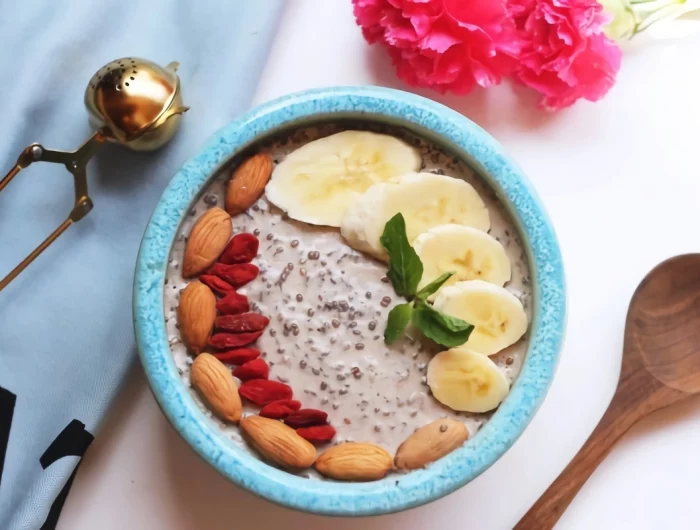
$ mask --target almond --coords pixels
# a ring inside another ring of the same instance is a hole
[[[469,435],[467,428],[462,422],[450,419],[439,419],[417,430],[400,445],[397,451],[394,462],[397,469],[410,470],[421,468],[448,454],[460,446],[468,439]]]
[[[282,467],[296,469],[302,469],[310,467],[316,459],[316,450],[312,444],[297,434],[295,430],[279,421],[255,415],[251,415],[240,420],[240,427],[245,437],[252,447],[268,460]]]
[[[329,449],[319,456],[314,466],[318,472],[325,476],[339,480],[364,481],[377,480],[383,478],[392,468],[392,457],[386,450],[379,446],[370,443],[346,442]]]
[[[237,387],[230,371],[214,356],[204,352],[196,357],[191,367],[190,380],[192,385],[215,414],[223,420],[236,424],[241,418],[242,406]]]
[[[182,341],[191,352],[198,354],[207,344],[215,323],[217,313],[215,296],[209,287],[198,281],[194,281],[189,283],[180,296],[177,312],[177,317]]]
[[[217,207],[210,209],[199,218],[193,227],[188,240],[184,255],[182,273],[184,278],[189,278],[197,275],[207,269],[220,256],[232,234],[232,225],[230,217],[225,211]]]
[[[226,190],[225,205],[227,212],[232,216],[242,213],[252,206],[262,195],[272,173],[272,160],[269,154],[259,153],[243,161],[233,173]]]

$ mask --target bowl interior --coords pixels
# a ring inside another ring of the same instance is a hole
[[[517,167],[504,155],[499,145],[484,131],[459,114],[423,98],[391,90],[374,88],[344,88],[315,91],[289,96],[257,108],[218,132],[199,155],[187,162],[167,188],[147,228],[138,259],[134,290],[134,320],[141,359],[157,400],[176,429],[201,456],[231,480],[261,496],[293,508],[318,513],[342,515],[364,515],[388,513],[416,506],[443,496],[478,476],[509,448],[525,428],[540,405],[553,376],[564,330],[565,302],[563,270],[556,236],[536,195]],[[528,350],[522,370],[508,397],[485,425],[464,446],[425,469],[364,484],[344,484],[311,480],[281,471],[251,457],[225,437],[199,409],[180,380],[168,343],[164,322],[163,286],[168,256],[178,230],[192,203],[219,173],[245,156],[259,141],[287,133],[289,129],[321,122],[331,122],[358,128],[388,125],[408,130],[468,163],[500,200],[516,226],[527,255],[532,281],[532,318]]]

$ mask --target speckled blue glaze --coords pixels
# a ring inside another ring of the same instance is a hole
[[[200,153],[188,161],[169,183],[147,226],[138,257],[134,287],[134,323],[140,357],[156,399],[174,427],[199,455],[232,481],[258,495],[291,508],[322,514],[352,516],[384,514],[418,506],[450,493],[478,476],[498,459],[519,437],[538,409],[553,379],[565,328],[566,304],[563,264],[555,232],[531,184],[490,135],[462,115],[425,98],[395,90],[372,87],[343,87],[308,91],[283,97],[251,110],[215,134]],[[304,479],[269,466],[235,446],[203,415],[182,384],[169,349],[164,321],[163,292],[167,258],[180,224],[190,206],[216,170],[240,150],[275,129],[319,118],[350,117],[403,125],[422,135],[457,149],[496,191],[518,223],[531,259],[534,304],[530,343],[523,369],[507,398],[490,420],[465,445],[428,468],[374,482],[345,484]]]

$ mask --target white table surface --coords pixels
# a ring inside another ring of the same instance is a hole
[[[60,530],[221,529],[254,530],[290,529],[381,530],[455,529],[500,530],[511,528],[572,457],[595,426],[610,399],[618,376],[626,308],[635,287],[651,266],[672,255],[698,250],[700,242],[700,172],[696,163],[700,149],[700,37],[654,44],[626,53],[616,86],[604,101],[594,104],[583,102],[566,111],[550,115],[534,108],[531,95],[507,84],[459,98],[433,96],[477,122],[501,142],[534,182],[555,224],[564,254],[569,294],[569,321],[566,341],[556,378],[541,410],[516,444],[487,472],[454,494],[424,507],[391,516],[337,520],[294,512],[257,498],[227,482],[191,451],[166,422],[148,389],[140,366],[134,366],[126,385],[81,466],[59,524]],[[558,529],[685,529],[698,528],[700,479],[700,399],[692,399],[672,409],[659,412],[634,427],[598,469],[559,522]],[[402,88],[381,50],[367,47],[353,21],[349,0],[290,0],[258,90],[257,102],[305,88],[343,84],[375,84]]]

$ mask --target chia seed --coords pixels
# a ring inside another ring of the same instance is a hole
[[[256,228],[257,229],[254,229],[253,233],[255,236],[259,236],[260,234],[260,230]]]
[[[347,301],[343,300],[338,303],[338,307],[339,311],[344,312],[348,311],[349,307],[349,305]]]
[[[377,322],[373,320],[368,325],[368,329],[372,331],[376,329],[377,323]]]
[[[380,281],[384,283],[389,283],[389,281],[388,277],[384,276],[385,277],[382,277]]]
[[[443,424],[443,425],[440,426],[439,431],[442,433],[446,432],[448,427],[446,427],[448,426]]]
[[[269,234],[266,236],[266,240],[271,241],[274,237],[274,235],[273,234]]]
[[[314,315],[315,311],[311,308],[310,307],[307,311],[307,315],[310,317]],[[302,295],[297,295],[300,296]]]
[[[297,240],[293,240],[290,244],[292,248],[296,248],[299,244],[299,241]]]
[[[313,260],[318,260],[320,256],[320,253],[317,251],[310,251],[308,254],[308,259]]]
[[[339,395],[343,395],[347,394],[348,390],[346,388],[342,388],[338,391]]]
[[[355,328],[357,326],[357,322],[355,321],[348,323],[348,328]]]
[[[299,270],[301,276],[304,277],[307,275],[307,272],[305,268],[301,268],[300,271]]]
[[[365,294],[365,296],[367,299],[371,299],[372,297],[372,293],[369,291],[368,290]]]
[[[334,328],[338,328],[340,325],[340,321],[337,319],[333,319],[332,321],[332,325]]]
[[[513,364],[514,360],[512,357],[508,357],[505,362],[505,364],[509,366]]]
[[[303,300],[303,296],[301,294],[297,294],[296,297],[296,301],[298,302],[302,302]],[[309,316],[311,316],[310,314]]]
[[[328,388],[328,384],[324,381],[320,383],[320,389],[322,390],[326,390]]]
[[[391,298],[387,296],[386,296],[384,297],[383,297],[380,303],[381,306],[384,307],[388,307],[391,302]]]
[[[320,370],[316,368],[312,368],[312,373],[317,376],[320,375]]]
[[[355,349],[358,350],[363,350],[365,346],[363,343],[356,343],[355,345]]]

